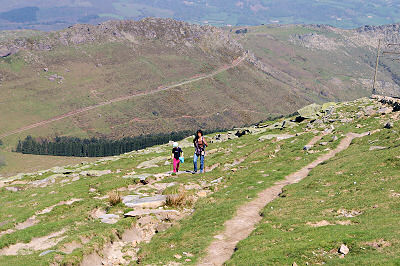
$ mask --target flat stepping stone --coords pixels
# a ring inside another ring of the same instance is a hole
[[[148,178],[152,176],[151,174],[139,174],[129,175],[129,174],[122,177],[126,179],[130,178],[133,179],[138,179],[142,182],[145,182]]]
[[[284,134],[281,135],[275,134],[269,134],[271,135],[266,135],[259,137],[259,141],[271,140],[275,138],[276,138],[278,142],[279,141],[292,138],[296,136],[292,135]]]
[[[113,172],[110,170],[90,170],[88,171],[84,171],[80,172],[80,175],[85,176],[95,177],[99,177],[105,175],[110,174]]]
[[[134,217],[146,215],[155,214],[179,214],[179,212],[175,210],[169,210],[151,209],[143,209],[141,210],[130,211],[130,212],[124,214],[125,217]]]
[[[166,203],[166,198],[168,198],[164,195],[156,195],[158,196],[138,198],[140,197],[138,196],[127,196],[123,198],[123,202],[127,207],[136,208],[156,208],[164,206]]]
[[[100,221],[103,223],[109,224],[113,224],[117,223],[120,217],[118,215],[112,214],[104,214],[97,217],[102,220]]]

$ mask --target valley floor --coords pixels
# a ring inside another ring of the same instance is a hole
[[[179,175],[170,175],[171,166],[168,160],[171,146],[164,145],[92,162],[62,167],[0,180],[0,265],[47,265],[51,264],[72,265],[115,265],[124,264],[165,265],[193,264],[218,265],[225,263],[229,265],[310,264],[400,264],[400,250],[398,221],[400,216],[400,180],[398,175],[399,133],[398,113],[393,113],[391,108],[371,99],[361,99],[354,102],[338,104],[335,108],[319,113],[317,118],[297,123],[280,120],[249,128],[247,134],[239,138],[232,132],[207,136],[211,145],[206,159],[207,173],[196,176],[184,170],[192,170],[190,155],[194,152],[189,138],[180,143],[187,157]],[[215,250],[222,250],[223,257],[211,256]]]

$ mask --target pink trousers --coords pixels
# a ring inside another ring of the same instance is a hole
[[[173,172],[176,173],[179,171],[180,160],[175,158],[173,160]]]

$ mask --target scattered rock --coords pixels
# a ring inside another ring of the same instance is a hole
[[[126,175],[122,177],[124,178],[139,179],[139,181],[143,184],[147,184],[149,183],[148,178],[152,176],[151,174],[137,174],[133,175]]]
[[[349,211],[344,209],[340,209],[336,212],[339,214],[339,218],[341,216],[349,218],[355,217],[361,215],[362,213],[361,211],[353,210]]]
[[[388,147],[378,146],[371,146],[369,149],[369,151],[378,150],[382,150],[387,148]]]
[[[314,146],[310,145],[305,145],[303,148],[304,151],[307,151],[312,150],[310,149]]]
[[[113,172],[110,170],[90,170],[88,171],[84,171],[80,172],[80,175],[84,176],[93,177],[99,177],[105,175],[110,174]]]
[[[393,128],[393,123],[389,121],[385,123],[384,127],[385,129],[389,129]]]
[[[114,224],[118,222],[120,217],[118,215],[112,214],[105,214],[101,215],[97,218],[101,219],[102,224],[103,223],[110,224]]]
[[[131,211],[129,212],[124,214],[125,217],[135,217],[147,215],[154,214],[180,214],[178,211],[174,210],[169,210],[151,209],[142,209],[140,210]]]
[[[177,259],[181,259],[183,257],[181,255],[177,254],[173,256]]]
[[[259,137],[259,139],[257,140],[261,141],[270,140],[276,138],[277,141],[279,141],[292,138],[294,137],[294,135],[282,134],[283,135],[273,134],[269,134],[271,135],[266,135]]]
[[[349,252],[350,251],[348,247],[344,244],[342,244],[339,249],[338,251],[340,254],[347,255]]]
[[[49,250],[45,251],[39,254],[41,255],[38,256],[44,256],[50,253],[55,252],[57,251],[55,250]]]
[[[166,198],[168,198],[164,195],[155,195],[157,196],[139,198],[139,196],[127,196],[123,197],[123,202],[127,207],[136,208],[134,207],[143,208],[156,208],[164,206],[166,203]]]
[[[17,192],[23,189],[19,187],[5,187],[6,190],[13,192]]]

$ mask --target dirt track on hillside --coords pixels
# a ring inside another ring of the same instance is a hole
[[[95,109],[99,108],[103,106],[131,99],[137,97],[149,95],[168,90],[195,82],[205,79],[210,78],[221,73],[237,66],[243,62],[247,58],[247,54],[235,60],[229,65],[225,65],[222,67],[209,74],[203,75],[198,75],[185,81],[180,82],[172,85],[166,86],[160,86],[156,89],[148,92],[143,93],[139,93],[120,97],[107,101],[99,103],[95,105],[79,109],[45,120],[11,131],[0,135],[0,139],[32,129],[40,127],[60,120],[80,114]]]
[[[265,206],[279,196],[285,186],[296,183],[307,177],[311,170],[320,164],[332,158],[338,153],[348,148],[354,138],[362,137],[368,135],[368,133],[361,134],[349,133],[340,143],[337,148],[319,157],[314,161],[309,164],[298,171],[289,175],[282,181],[277,182],[271,187],[259,193],[257,198],[252,201],[241,206],[237,211],[236,215],[225,223],[225,231],[219,235],[215,236],[216,240],[214,240],[208,248],[206,257],[197,264],[199,265],[223,265],[223,263],[230,259],[234,252],[236,246],[238,242],[248,237],[255,228],[256,224],[262,220],[260,213]],[[313,144],[317,138],[315,138],[308,144]]]

